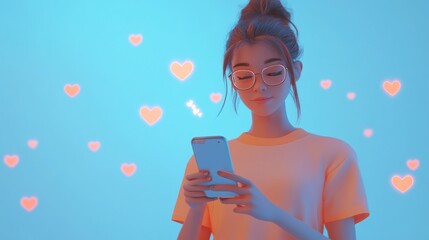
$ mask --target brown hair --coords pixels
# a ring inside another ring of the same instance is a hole
[[[225,97],[222,105],[221,112],[224,106],[228,92],[227,88],[226,73],[227,69],[231,70],[231,61],[234,50],[243,44],[250,44],[258,41],[262,41],[270,44],[278,49],[284,57],[286,61],[288,70],[291,77],[291,83],[294,94],[293,99],[297,107],[298,119],[301,113],[300,106],[294,73],[293,62],[299,59],[302,52],[297,42],[298,30],[291,20],[291,14],[287,11],[279,0],[250,0],[250,2],[242,9],[240,19],[234,28],[230,31],[226,46],[226,50],[224,54],[223,71],[223,76],[226,89]],[[237,94],[231,86],[231,90],[233,94],[234,109],[237,114]],[[296,29],[296,37],[294,31],[291,29],[290,24]]]

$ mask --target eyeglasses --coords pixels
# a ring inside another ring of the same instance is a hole
[[[285,66],[279,64],[273,65],[263,68],[260,73],[255,73],[250,70],[237,70],[233,72],[228,76],[231,81],[236,88],[240,90],[247,90],[251,88],[255,85],[256,79],[256,74],[261,74],[264,83],[270,86],[274,86],[282,84],[285,80],[288,74],[287,69]]]

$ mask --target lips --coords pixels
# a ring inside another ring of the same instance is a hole
[[[269,100],[273,97],[260,97],[258,98],[253,99],[250,101],[259,102],[264,102]]]

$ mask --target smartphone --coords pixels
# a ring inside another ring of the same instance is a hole
[[[217,173],[218,170],[222,170],[234,173],[232,162],[230,156],[227,140],[222,136],[204,136],[202,137],[194,137],[191,142],[192,147],[196,162],[199,170],[209,170],[212,181],[203,183],[200,185],[213,185],[222,184],[237,185],[235,181],[219,176]],[[207,197],[215,198],[220,197],[224,198],[237,196],[237,194],[233,192],[225,191],[220,191],[204,190]]]

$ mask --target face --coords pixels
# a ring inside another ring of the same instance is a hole
[[[235,89],[238,93],[240,98],[245,105],[251,110],[253,114],[261,116],[268,116],[280,112],[285,111],[285,101],[290,91],[291,86],[290,81],[290,75],[286,69],[286,79],[280,85],[272,86],[266,84],[262,79],[261,71],[267,67],[280,64],[287,67],[285,60],[277,49],[269,44],[264,42],[257,42],[252,44],[244,44],[234,50],[231,62],[232,72],[239,70],[251,70],[256,74],[255,78],[256,82],[250,89],[244,90]],[[274,74],[278,74],[277,70]]]

